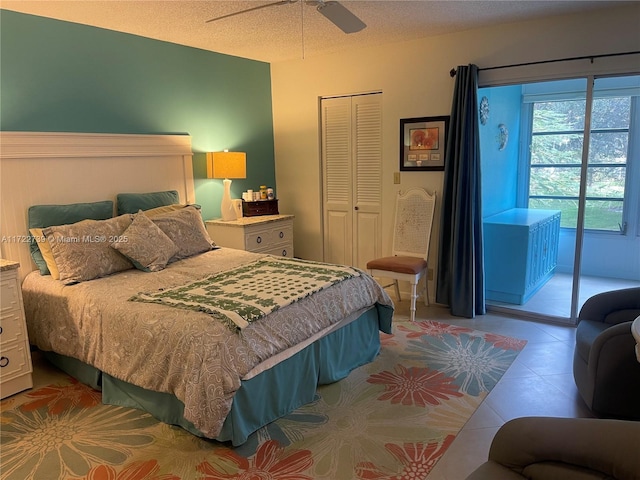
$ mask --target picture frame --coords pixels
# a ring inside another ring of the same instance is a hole
[[[400,171],[435,171],[444,170],[446,142],[450,116],[436,116],[434,117],[425,117],[400,119]]]

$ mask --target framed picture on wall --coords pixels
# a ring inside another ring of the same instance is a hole
[[[428,117],[400,119],[400,171],[431,171],[444,170],[446,139],[450,116],[438,116],[436,117]]]

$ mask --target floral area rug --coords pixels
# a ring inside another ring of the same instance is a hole
[[[0,476],[5,480],[43,479],[142,480],[206,479],[343,480],[424,479],[452,442],[457,434],[524,347],[525,341],[431,321],[395,323],[393,336],[381,333],[382,346],[380,355],[371,363],[355,370],[344,380],[319,388],[316,401],[299,409],[253,434],[246,444],[236,448],[196,437],[179,428],[165,425],[142,411],[101,404],[100,394],[59,372],[51,385],[16,395],[1,402]]]

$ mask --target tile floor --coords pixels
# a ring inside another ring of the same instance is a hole
[[[493,436],[501,425],[512,418],[527,416],[593,417],[580,398],[573,380],[572,365],[575,337],[575,327],[540,323],[494,314],[488,314],[469,319],[450,316],[449,308],[434,306],[427,307],[418,302],[416,319],[430,319],[527,340],[527,345],[503,377],[463,428],[449,449],[432,470],[427,480],[464,480],[475,468],[486,460]],[[408,300],[396,304],[397,321],[408,321]]]
[[[508,304],[503,302],[487,301],[488,305],[494,305],[500,307],[549,317],[558,323],[570,324],[571,304],[573,281],[572,275],[564,273],[555,273],[551,279],[533,296],[523,305]],[[586,300],[595,294],[606,291],[640,286],[640,281],[602,277],[582,276],[579,288],[578,312]]]

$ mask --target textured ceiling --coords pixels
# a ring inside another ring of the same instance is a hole
[[[393,1],[344,1],[340,2],[367,24],[367,28],[357,33],[347,35],[316,11],[315,7],[302,1],[266,8],[210,23],[205,20],[275,1],[210,1],[146,0],[132,1],[110,0],[60,1],[50,0],[28,1],[0,1],[0,8],[84,24],[213,51],[272,63],[287,60],[313,57],[348,49],[409,40],[498,24],[617,6],[630,2],[606,1],[553,0],[537,1],[518,0],[512,1],[449,0],[445,1],[426,0],[418,1],[399,0]]]

